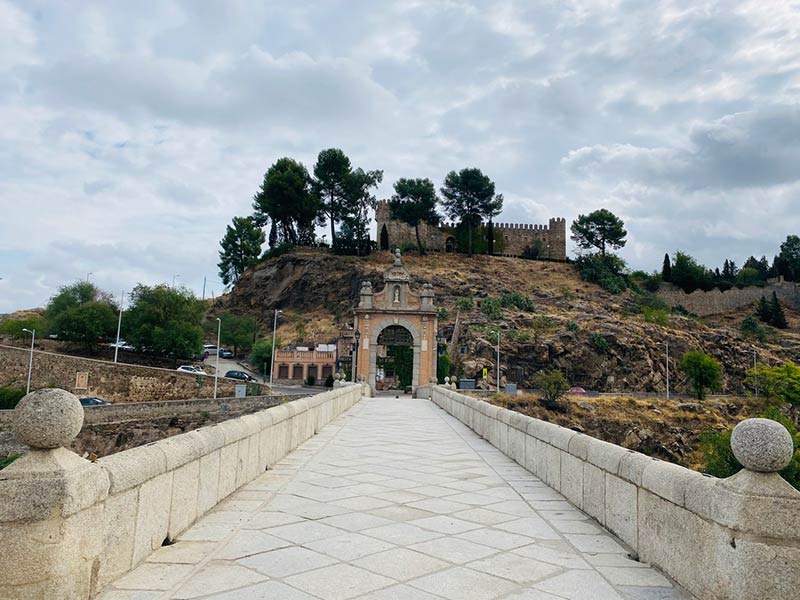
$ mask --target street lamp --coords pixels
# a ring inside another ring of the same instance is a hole
[[[93,272],[88,272],[86,277],[86,281],[88,284],[90,276],[93,275]]]
[[[118,324],[114,356],[114,363],[117,363],[118,359],[118,354],[120,343],[120,336],[122,313],[123,313],[124,297],[124,289],[121,294],[121,299],[119,311]]]
[[[357,328],[354,333],[355,343],[354,359],[353,368],[353,382],[357,382],[356,376],[359,344],[361,333]]]
[[[273,336],[271,350],[271,363],[270,368],[269,381],[270,389],[272,388],[273,380],[273,374],[274,368],[276,336],[278,314],[282,314],[281,310],[276,309],[274,314],[273,331]]]
[[[497,332],[497,377],[496,382],[497,392],[499,395],[500,389],[500,331],[498,328]]]
[[[758,399],[759,390],[758,386],[757,363],[757,350],[754,349],[742,351],[743,354],[752,354],[754,363],[753,369],[754,373],[753,374],[754,380],[755,394],[755,398]]]
[[[218,378],[219,372],[219,358],[220,350],[221,328],[221,318],[217,317],[216,319],[218,323],[217,351],[216,354],[215,375],[214,384],[214,399],[217,399]]]
[[[174,290],[175,286],[175,282],[176,278],[178,278],[181,276],[178,274],[174,274],[172,280],[172,287]]]
[[[32,368],[33,355],[34,349],[35,333],[35,329],[31,330],[24,327],[21,331],[31,333],[32,337],[31,342],[30,352],[28,373],[27,382],[26,394],[30,393],[31,384]]]

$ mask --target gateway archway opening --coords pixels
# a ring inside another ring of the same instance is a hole
[[[384,390],[391,389],[397,389],[404,390],[412,386],[414,363],[413,334],[403,326],[393,325],[384,329],[377,338],[376,361],[375,367],[376,377],[376,388]]]

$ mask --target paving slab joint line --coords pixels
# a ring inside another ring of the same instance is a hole
[[[438,417],[447,424],[480,458],[495,474],[501,480],[540,518],[546,522],[561,539],[577,554],[582,556],[584,552],[580,551],[565,535],[550,524],[518,491],[509,481],[497,471],[493,465],[484,458],[484,452],[477,451],[459,429],[466,433],[477,437],[476,443],[484,442],[494,449],[516,465],[524,469],[521,465],[497,449],[486,439],[479,436],[464,423],[431,400],[427,400],[430,404],[441,411]],[[629,551],[627,556],[632,557],[637,554],[625,543],[587,514],[587,517],[601,528],[603,532]],[[667,574],[656,567],[648,564],[647,566],[667,578],[673,585],[675,589],[679,590],[690,598],[695,598]],[[622,597],[627,597],[620,589],[592,564],[590,564],[591,569],[601,577]],[[546,487],[562,495],[562,494],[531,473],[530,476],[542,481]],[[564,497],[565,501],[569,503],[574,509],[586,515],[586,513]]]
[[[214,560],[217,552],[223,549],[242,529],[245,524],[249,523],[251,519],[271,502],[273,497],[289,483],[300,469],[318,452],[330,444],[343,427],[341,424],[336,425],[337,421],[346,417],[359,404],[356,404],[330,422],[319,432],[285,455],[284,459],[290,456],[309,442],[322,435],[324,430],[332,427],[336,430],[331,432],[330,439],[318,448],[317,452],[311,453],[294,468],[291,477],[286,477],[283,483],[271,493],[271,497],[263,502],[253,513],[250,517],[236,525],[230,534],[218,542],[207,556],[195,565],[191,572],[179,581],[173,588],[164,591],[155,600],[172,600],[177,592],[207,565]],[[263,473],[253,480],[242,486],[232,493],[226,500],[263,475]],[[218,504],[206,514],[212,513],[219,505]],[[113,581],[108,589],[114,589]],[[281,460],[275,464],[280,464]],[[265,473],[273,470],[269,469]],[[141,564],[146,563],[146,559]],[[258,571],[250,570],[256,573]]]

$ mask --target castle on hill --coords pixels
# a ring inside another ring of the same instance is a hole
[[[495,254],[502,256],[540,258],[555,260],[566,260],[566,222],[564,218],[550,218],[549,224],[493,223]],[[396,248],[418,243],[414,228],[401,221],[393,219],[388,201],[379,201],[375,212],[379,248],[384,249]],[[428,251],[455,252],[459,250],[456,224],[446,223],[439,226],[434,226],[422,221],[419,226],[420,238]]]

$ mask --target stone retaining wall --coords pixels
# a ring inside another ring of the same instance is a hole
[[[80,396],[99,397],[110,402],[146,402],[179,399],[214,397],[214,376],[198,376],[173,370],[109,362],[35,350],[34,354],[31,385],[32,389],[45,388],[61,388]],[[13,386],[25,388],[30,355],[29,349],[0,345],[0,386]],[[218,378],[218,396],[234,396],[236,381]],[[76,375],[80,372],[88,372],[88,388],[76,390]],[[259,395],[261,387],[257,384],[249,384],[249,394]]]
[[[672,306],[681,306],[690,312],[702,316],[726,313],[746,307],[759,301],[762,296],[769,300],[774,290],[781,302],[797,309],[800,308],[800,291],[794,282],[777,281],[762,287],[751,286],[739,289],[734,287],[723,292],[716,288],[707,292],[702,290],[696,290],[690,293],[685,292],[676,286],[664,283],[656,294]]]
[[[626,449],[556,425],[513,412],[439,386],[423,386],[416,393],[427,397],[567,498],[630,546],[642,561],[657,566],[699,598],[724,600],[751,599],[783,599],[795,597],[800,587],[800,494],[774,473],[762,473],[746,469],[727,479],[717,479]]]
[[[0,541],[4,564],[15,568],[0,568],[0,597],[7,600],[29,598],[87,599],[95,596],[104,587],[137,565],[166,541],[174,539],[228,495],[254,479],[361,399],[364,386],[350,385],[119,453],[91,463],[62,448],[33,450],[0,472]],[[46,411],[50,420],[60,427],[59,417]],[[58,442],[64,446],[69,433]]]

